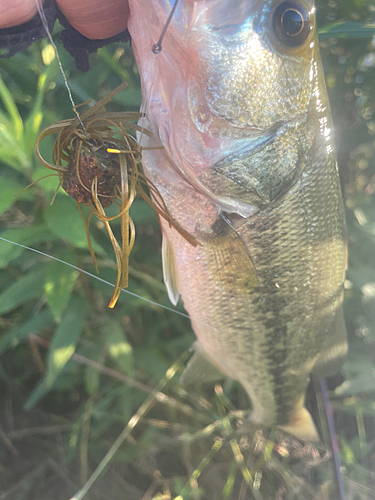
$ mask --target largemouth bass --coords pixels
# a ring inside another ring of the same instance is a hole
[[[129,28],[141,78],[144,111],[147,115],[145,126],[154,133],[153,139],[139,135],[144,147],[164,146],[164,150],[144,151],[144,165],[148,176],[157,187],[172,217],[200,243],[195,248],[162,220],[164,278],[173,304],[181,296],[199,342],[184,377],[186,383],[217,379],[225,375],[239,381],[248,393],[252,406],[251,422],[265,426],[276,426],[304,440],[318,440],[315,427],[305,405],[305,394],[311,373],[320,378],[336,372],[344,360],[347,348],[342,306],[346,251],[345,219],[332,133],[332,122],[319,51],[313,0],[180,0],[163,42],[163,50],[157,55],[151,52],[176,1],[166,0],[130,0]]]

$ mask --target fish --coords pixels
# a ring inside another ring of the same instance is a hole
[[[197,338],[192,356],[182,377],[183,383],[191,385],[229,377],[238,381],[249,395],[252,410],[249,420],[251,424],[278,428],[304,441],[318,441],[319,437],[313,420],[305,405],[306,390],[311,376],[322,378],[336,373],[344,362],[347,351],[347,340],[342,308],[347,252],[345,217],[334,142],[332,120],[319,49],[314,2],[309,0],[130,0],[129,30],[140,75],[143,100],[141,111],[147,116],[140,123],[153,134],[152,138],[138,132],[141,146],[151,148],[143,152],[145,174],[157,188],[172,218],[199,243],[195,247],[165,221],[161,221],[163,238],[162,249],[164,279],[171,302],[175,305],[181,296]]]

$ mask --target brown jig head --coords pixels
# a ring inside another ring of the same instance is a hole
[[[110,309],[114,307],[123,288],[128,287],[129,255],[134,245],[135,235],[135,226],[129,214],[129,210],[136,195],[141,196],[159,215],[165,219],[188,241],[195,246],[197,241],[172,220],[158,190],[145,176],[141,165],[142,149],[133,137],[127,132],[131,129],[152,136],[149,131],[135,124],[144,115],[137,112],[106,112],[104,107],[113,97],[127,86],[126,81],[79,116],[75,118],[61,121],[47,127],[39,134],[35,147],[35,153],[40,163],[48,168],[58,172],[61,187],[77,202],[77,206],[85,224],[89,248],[97,272],[98,266],[91,242],[89,227],[92,214],[104,223],[114,249],[118,271],[113,293],[109,305]],[[48,162],[41,156],[39,146],[42,140],[53,133],[57,136],[52,150],[52,163]],[[109,223],[118,217],[121,223],[121,243],[118,242]],[[104,209],[113,204],[118,207],[118,214],[112,217],[107,216]],[[90,212],[86,221],[80,206],[81,202],[90,207]]]

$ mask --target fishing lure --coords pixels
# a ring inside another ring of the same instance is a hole
[[[173,221],[158,190],[150,180],[145,177],[142,167],[142,149],[129,131],[134,130],[151,137],[151,132],[134,123],[145,115],[137,112],[106,112],[104,106],[110,102],[115,95],[127,87],[128,83],[124,82],[79,116],[75,106],[76,118],[63,120],[47,127],[39,134],[35,147],[35,155],[42,165],[57,172],[60,180],[59,185],[77,202],[77,206],[85,225],[89,249],[97,272],[98,267],[90,236],[89,225],[93,214],[104,223],[114,249],[117,266],[117,276],[109,307],[114,307],[123,288],[128,286],[129,255],[133,247],[135,239],[135,226],[129,214],[129,210],[137,194],[142,198],[189,242],[195,246],[197,241]],[[51,135],[57,135],[52,150],[52,163],[45,160],[40,153],[40,141]],[[121,242],[116,239],[110,224],[114,219],[121,219]],[[118,214],[109,217],[104,210],[113,204],[118,207]],[[91,210],[86,220],[79,204],[87,205]]]

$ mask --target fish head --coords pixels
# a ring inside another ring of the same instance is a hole
[[[308,111],[313,88],[312,62],[314,58],[314,46],[316,41],[314,8],[312,2],[292,1],[265,2],[258,0],[181,0],[165,40],[164,57],[171,58],[178,57],[179,68],[184,74],[190,112],[197,129],[214,137],[231,138],[245,136],[243,132],[264,131],[296,117]],[[171,81],[166,83],[169,95],[180,94]],[[164,20],[170,9],[170,2],[164,1]]]
[[[151,49],[159,39],[176,0],[130,0],[131,14],[129,26],[142,79],[142,90],[144,97],[144,110],[175,168],[197,188],[204,191],[227,210],[246,216],[253,214],[255,208],[284,196],[303,171],[304,158],[312,146],[319,119],[327,115],[328,104],[320,62],[313,0],[180,0],[163,40],[161,53],[155,55]]]

